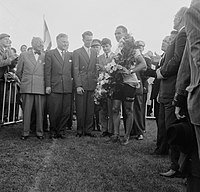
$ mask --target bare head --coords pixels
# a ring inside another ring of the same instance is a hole
[[[32,42],[31,40],[31,45],[33,49],[33,50],[41,52],[44,50],[44,44],[41,38],[39,37],[33,37]]]
[[[126,27],[122,25],[121,25],[117,27],[115,31],[115,35],[117,42],[119,42],[121,38],[125,37],[128,33],[128,31]]]
[[[91,31],[87,31],[82,34],[82,39],[85,47],[90,48],[91,46],[91,45],[93,38],[93,33]]]
[[[184,7],[180,8],[178,12],[175,14],[174,19],[174,26],[173,27],[174,29],[179,31],[184,25],[184,18],[185,14],[188,9],[187,7]]]
[[[63,52],[63,50],[67,51],[69,46],[68,36],[66,34],[62,33],[61,33],[57,35],[56,40],[58,49],[62,50]]]

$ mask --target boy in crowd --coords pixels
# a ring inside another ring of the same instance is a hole
[[[112,104],[111,99],[108,98],[106,102],[101,106],[102,108],[100,112],[100,121],[102,128],[102,135],[103,137],[107,136],[111,136],[113,133],[113,125],[112,108]],[[101,72],[105,70],[104,66],[111,62],[114,56],[114,54],[111,50],[112,46],[111,44],[111,40],[107,38],[103,38],[101,44],[104,53],[98,57],[99,65],[98,63],[97,69]]]

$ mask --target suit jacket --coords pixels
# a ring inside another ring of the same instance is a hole
[[[0,46],[0,79],[4,79],[4,73],[6,73],[8,68],[8,65],[12,64],[11,63],[10,59],[8,59],[4,50],[3,47]]]
[[[177,35],[173,42],[169,45],[166,51],[165,57],[162,65],[160,71],[164,79],[161,79],[160,86],[159,98],[160,102],[165,103],[170,102],[173,100],[175,93],[175,87],[178,70],[180,65],[184,50],[186,42],[186,33],[184,27]]]
[[[114,54],[112,51],[107,59],[105,56],[105,54],[100,55],[98,58],[98,63],[104,66],[111,62],[113,58]]]
[[[51,87],[51,91],[54,93],[72,93],[72,54],[69,52],[67,52],[66,51],[64,61],[62,58],[57,48],[47,52],[45,56],[45,87]]]
[[[40,54],[37,61],[36,60],[34,54],[29,52],[25,52],[21,54],[18,62],[16,74],[19,78],[21,80],[20,89],[20,93],[39,94],[44,94],[44,53]]]
[[[189,56],[190,74],[190,84],[187,88],[188,94],[188,110],[190,115],[191,121],[194,124],[200,125],[200,27],[199,23],[200,13],[200,3],[196,3],[196,4],[190,7],[187,11],[185,17],[186,21],[185,23],[186,31],[189,47],[188,52]]]
[[[97,53],[92,48],[91,50],[90,59],[84,47],[81,47],[73,52],[73,70],[75,86],[78,87],[83,87],[83,89],[89,91],[93,91],[96,87],[97,77],[96,64],[98,63],[97,60]]]

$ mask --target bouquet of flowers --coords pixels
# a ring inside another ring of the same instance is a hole
[[[131,68],[132,70],[135,66],[135,59],[136,47],[134,39],[131,35],[127,35],[126,37],[122,38],[119,42],[117,50],[115,51],[115,55],[111,63],[109,63],[105,66],[103,71],[99,74],[99,76],[97,80],[97,85],[95,90],[94,99],[96,104],[100,104],[105,101],[108,99],[106,98],[112,97],[113,93],[113,92],[117,91],[116,88],[116,84],[129,83],[130,81],[133,85],[135,82],[135,87],[139,86],[139,81],[135,73],[131,73]]]

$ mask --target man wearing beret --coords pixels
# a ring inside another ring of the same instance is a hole
[[[7,34],[3,33],[1,34],[0,35],[0,122],[3,121],[2,113],[3,99],[3,95],[4,87],[3,89],[4,83],[4,75],[9,69],[12,65],[15,60],[16,57],[13,55],[10,49],[10,42],[11,42],[9,38],[11,37]]]

